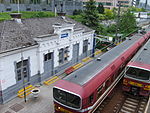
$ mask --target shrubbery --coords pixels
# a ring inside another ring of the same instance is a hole
[[[28,11],[30,12],[28,12],[24,11],[19,13],[22,13],[22,17],[23,19],[28,18],[36,18],[49,17],[53,17],[56,15],[52,12],[50,12],[46,11],[48,12],[44,11],[46,12],[42,11],[43,12],[39,11],[34,12],[32,11]],[[0,13],[0,21],[9,20],[11,19],[10,14],[11,13],[18,13],[15,11],[11,12],[4,12]]]

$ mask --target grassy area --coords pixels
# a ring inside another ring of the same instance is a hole
[[[40,17],[38,18],[47,17],[53,17],[56,15],[52,12],[47,12],[49,11],[45,12],[40,12],[42,11],[38,12],[40,11],[33,12],[29,11],[30,12],[19,12],[22,13],[22,17],[23,19],[28,18],[35,18]],[[11,19],[10,14],[11,13],[17,13],[15,12],[1,12],[0,15],[0,21],[9,20]]]
[[[67,15],[68,17],[74,19],[75,21],[82,22],[83,18],[82,15]]]

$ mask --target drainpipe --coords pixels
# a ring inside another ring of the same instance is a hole
[[[96,37],[95,39],[96,34],[94,34],[93,43],[92,56],[92,57],[96,56],[93,54],[95,53],[96,41]]]

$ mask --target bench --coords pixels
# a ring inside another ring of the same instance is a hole
[[[50,79],[43,82],[45,85],[49,85],[59,80],[60,78],[58,76],[54,76],[54,77]]]
[[[31,90],[35,88],[34,86],[30,85],[26,87],[25,88],[26,96],[30,94],[31,94]],[[17,94],[19,96],[17,97],[23,98],[24,96],[24,88],[20,90],[19,90]]]
[[[87,58],[82,59],[82,62],[87,62],[92,60],[93,59],[89,57],[85,57]]]
[[[95,52],[94,55],[97,55],[101,53],[103,51],[99,50]]]
[[[67,75],[73,72],[74,70],[74,68],[72,66],[68,68],[65,70],[65,72]]]
[[[81,63],[79,63],[73,66],[74,70],[76,70],[83,66],[85,64]]]

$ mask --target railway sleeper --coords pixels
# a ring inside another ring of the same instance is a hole
[[[118,113],[132,113],[132,112],[124,110],[125,109],[121,109],[121,112]]]
[[[144,108],[141,108],[140,106],[139,110],[144,111]]]
[[[124,105],[130,107],[131,108],[135,108],[133,109],[137,108],[137,106],[125,103]]]
[[[126,99],[134,102],[139,102],[139,100],[131,98],[128,98]]]
[[[135,112],[135,109],[124,106],[123,105],[122,109],[129,111]]]
[[[128,100],[126,100],[125,103],[126,103],[138,106],[138,103],[132,102]]]

